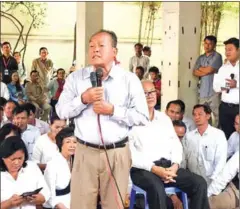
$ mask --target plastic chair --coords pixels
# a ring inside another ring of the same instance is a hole
[[[134,185],[132,187],[130,199],[130,205],[129,209],[134,209],[135,197],[138,192],[138,194],[142,194],[144,195],[145,209],[149,209],[148,203],[147,200],[147,195],[145,191],[138,187]],[[166,187],[165,190],[166,194],[179,193],[181,193],[181,197],[183,205],[183,207],[184,209],[188,209],[188,203],[187,194],[180,190],[180,189],[173,187]]]

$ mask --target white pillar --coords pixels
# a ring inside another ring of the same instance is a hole
[[[201,9],[200,2],[163,2],[163,41],[162,39],[163,49],[162,53],[164,53],[162,64],[162,90],[163,94],[162,99],[162,110],[164,110],[168,102],[175,99],[180,99],[184,101],[186,105],[186,114],[191,115],[192,108],[197,102],[197,79],[192,74],[192,68],[199,54],[200,26]]]
[[[77,25],[76,46],[76,65],[77,69],[78,69],[87,65],[88,63],[88,46],[89,40],[92,34],[103,28],[103,2],[77,2]]]

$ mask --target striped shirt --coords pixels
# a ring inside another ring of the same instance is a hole
[[[139,80],[136,75],[123,69],[118,65],[113,65],[113,66],[107,78],[102,81],[102,85],[104,88],[104,100],[114,105],[114,111],[113,115],[100,115],[100,119],[103,137],[105,144],[108,144],[120,141],[127,136],[130,128],[135,125],[144,125],[148,120],[148,109],[143,89]],[[82,103],[81,98],[82,93],[91,87],[90,74],[94,68],[91,66],[76,71],[68,76],[62,93],[56,106],[56,111],[60,118],[65,119],[74,117],[75,125],[75,135],[82,140],[95,144],[101,144],[100,136],[98,131],[97,114],[94,112],[91,104],[87,105]]]

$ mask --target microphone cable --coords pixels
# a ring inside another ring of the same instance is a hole
[[[99,132],[102,144],[103,144],[106,158],[107,160],[107,164],[106,162],[108,170],[108,171],[110,178],[110,180],[113,190],[115,190],[114,197],[115,195],[115,199],[119,209],[121,209],[121,207],[117,197],[117,191],[120,197],[123,208],[125,208],[125,205],[122,197],[121,194],[119,187],[113,173],[113,170],[112,170],[109,158],[106,147],[104,143],[102,132],[100,119],[100,115],[98,113],[97,117]],[[113,180],[115,184],[115,188],[113,182]]]

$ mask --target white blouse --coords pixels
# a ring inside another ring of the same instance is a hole
[[[33,149],[33,151],[32,160],[37,163],[43,164],[47,164],[47,162],[51,160],[59,151],[57,145],[49,138],[47,134],[43,134],[45,135],[41,135],[37,140]]]
[[[39,168],[36,163],[35,163],[31,161],[27,161],[27,165],[25,168],[21,168],[18,174],[16,181],[7,171],[3,172],[1,170],[1,202],[2,202],[9,199],[10,198],[15,194],[20,195],[25,192],[30,192],[42,187],[44,188],[39,192],[45,197],[46,202],[49,199],[50,195],[49,189]],[[36,209],[36,206],[31,204],[26,204],[28,205],[23,205],[18,207],[14,207],[10,209]]]
[[[71,178],[71,174],[69,166],[67,160],[63,157],[61,153],[58,153],[57,155],[53,157],[51,161],[48,162],[45,170],[44,175],[46,181],[49,187],[51,193],[50,198],[48,202],[44,204],[44,207],[49,207],[54,208],[57,204],[61,203],[65,205],[65,207],[70,208],[70,193],[65,195],[60,196],[56,196],[56,189],[61,190],[66,188],[69,184]]]

